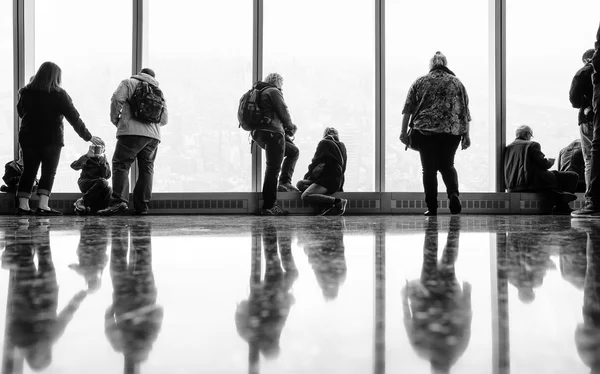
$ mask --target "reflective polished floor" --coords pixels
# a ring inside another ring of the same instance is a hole
[[[2,373],[345,373],[569,373],[600,373],[600,220],[575,220],[562,216],[446,216],[428,217],[414,216],[279,217],[219,216],[76,217],[26,218],[0,215],[0,247],[2,251],[0,277],[0,312],[3,316]]]

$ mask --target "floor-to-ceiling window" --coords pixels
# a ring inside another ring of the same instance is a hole
[[[288,0],[265,0],[264,5],[264,54],[263,77],[272,72],[280,73],[284,77],[283,93],[293,121],[298,127],[295,143],[301,151],[293,179],[294,183],[304,175],[325,128],[333,126],[339,131],[340,139],[347,147],[348,158],[344,191],[373,191],[375,187],[374,181],[375,145],[375,96],[374,2],[370,0],[309,0],[300,2]]]
[[[62,86],[68,92],[87,127],[93,135],[99,136],[106,142],[106,154],[109,159],[114,151],[116,128],[110,121],[110,99],[112,94],[122,80],[129,77],[131,72],[132,8],[130,3],[119,0],[107,0],[100,2],[93,2],[74,0],[50,0],[35,2],[35,70],[45,61],[56,62],[62,68]],[[55,180],[53,192],[75,192],[79,190],[77,184],[79,172],[72,170],[69,165],[88,150],[89,143],[84,142],[65,119],[64,124],[65,142]]]
[[[416,1],[388,0],[386,4],[386,83],[386,191],[422,191],[421,170],[418,151],[404,150],[404,146],[399,140],[402,118],[402,111],[410,85],[419,77],[428,74],[429,60],[438,50],[446,55],[449,67],[464,84],[470,99],[469,106],[472,118],[471,127],[472,147],[465,151],[458,150],[455,160],[461,191],[492,191],[494,184],[491,177],[495,171],[489,166],[493,148],[492,130],[489,120],[489,60],[488,1],[466,0],[458,2],[439,0]]]
[[[515,129],[520,125],[525,124],[532,127],[534,134],[534,140],[540,143],[543,151],[547,157],[557,158],[560,150],[579,137],[578,112],[569,101],[569,91],[572,79],[579,68],[583,67],[582,56],[586,50],[594,47],[600,12],[600,2],[593,0],[577,0],[568,2],[535,0],[524,1],[508,0],[506,14],[506,85],[507,89],[506,110],[506,132],[507,144],[515,139]]]
[[[252,85],[252,2],[244,0],[201,2],[193,0],[149,0],[147,61],[142,64],[155,70],[157,78],[166,98],[169,110],[169,124],[162,128],[162,142],[159,148],[155,169],[154,192],[245,192],[251,190],[251,158],[248,132],[238,128],[237,111],[240,98]]]
[[[0,137],[1,141],[0,152],[0,160],[5,163],[13,158],[13,121],[14,111],[13,88],[13,43],[12,2],[7,1],[0,3],[0,57],[0,87]]]

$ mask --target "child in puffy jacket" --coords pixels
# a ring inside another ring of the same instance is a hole
[[[82,215],[89,213],[95,213],[99,210],[106,208],[109,203],[112,189],[109,185],[108,180],[111,176],[110,166],[105,156],[103,146],[95,145],[91,145],[87,153],[71,164],[71,168],[75,170],[81,170],[81,174],[78,180],[78,185],[83,196],[74,203],[74,213]]]

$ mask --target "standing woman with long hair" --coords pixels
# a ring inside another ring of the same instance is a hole
[[[462,208],[459,196],[459,185],[457,172],[454,166],[455,153],[460,143],[463,150],[470,146],[469,125],[471,118],[468,106],[469,99],[466,90],[461,82],[447,66],[447,59],[441,52],[437,52],[430,60],[430,70],[428,74],[417,79],[409,89],[403,112],[402,128],[400,138],[402,143],[407,144],[407,130],[410,125],[414,132],[412,145],[417,147],[420,154],[423,173],[423,182],[427,209],[425,216],[436,216],[438,205],[437,199],[438,191],[437,172],[439,171],[446,186],[450,212],[454,214],[460,213]]]
[[[23,171],[17,191],[18,202],[17,215],[33,215],[34,213],[30,208],[29,203],[35,178],[41,165],[41,175],[38,186],[37,192],[39,199],[38,207],[35,214],[44,216],[55,215],[61,215],[61,213],[49,207],[48,203],[60,158],[61,150],[64,145],[64,133],[63,118],[67,119],[81,138],[96,145],[105,145],[101,138],[91,135],[74,106],[69,95],[61,86],[61,68],[53,62],[44,62],[40,67],[30,83],[20,90],[20,96],[17,106],[18,114],[22,120],[19,132],[19,143],[23,151]]]

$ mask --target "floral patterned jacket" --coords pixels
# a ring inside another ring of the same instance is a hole
[[[410,87],[402,114],[411,114],[411,124],[415,129],[425,133],[445,133],[455,135],[462,135],[468,132],[468,125],[471,120],[471,116],[468,107],[469,100],[466,90],[461,82],[449,69],[443,67],[433,69],[426,75],[417,79]]]

